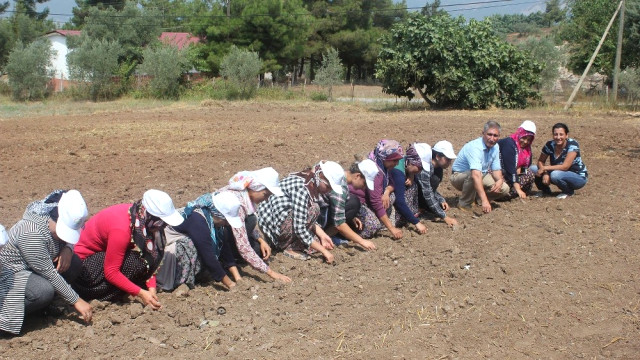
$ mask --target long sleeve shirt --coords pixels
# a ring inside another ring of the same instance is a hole
[[[500,159],[502,168],[503,178],[511,188],[515,182],[517,182],[518,149],[516,143],[511,137],[501,139],[498,141],[500,153]],[[531,164],[531,158],[530,161]]]
[[[394,193],[396,198],[393,205],[398,212],[408,221],[415,225],[420,221],[413,213],[409,207],[406,202],[405,195],[406,185],[405,187],[406,176],[404,172],[398,169],[394,168],[389,171],[390,183],[394,188]]]
[[[9,241],[0,252],[0,264],[2,264],[0,272],[0,329],[15,334],[20,332],[24,316],[25,287],[31,273],[37,274],[49,281],[55,290],[68,304],[75,304],[79,298],[77,294],[57,271],[52,259],[59,256],[60,251],[64,246],[63,242],[53,239],[48,227],[49,215],[37,215],[25,211],[24,217],[9,230]]]
[[[418,195],[426,205],[429,211],[439,217],[444,219],[446,215],[445,211],[442,209],[441,204],[446,201],[442,195],[437,192],[437,189],[442,179],[443,172],[442,168],[434,169],[432,164],[429,170],[424,169],[415,176],[416,183],[418,186]]]
[[[104,269],[105,279],[115,286],[131,295],[136,296],[141,288],[128,279],[120,270],[122,266],[126,252],[133,249],[134,245],[131,240],[131,233],[129,211],[132,204],[120,204],[103,209],[88,220],[74,249],[75,253],[83,260],[92,255],[99,252],[105,252]],[[146,282],[149,288],[156,287],[155,275]]]
[[[248,232],[255,234],[256,229],[248,229],[244,226],[237,228],[232,228],[232,230],[238,251],[242,258],[251,266],[255,269],[264,273],[269,272],[269,267],[256,253],[251,246],[249,240]],[[246,217],[254,213],[254,207],[250,199],[246,190],[242,191],[230,190],[226,187],[219,190],[219,192],[228,192],[237,197],[241,204],[238,215],[244,224]]]
[[[387,185],[384,181],[385,177],[382,171],[379,171],[374,180],[374,190],[369,190],[368,188],[362,189],[356,189],[349,185],[349,192],[358,197],[362,205],[366,205],[373,211],[378,218],[381,218],[386,215],[386,210],[383,205],[381,198]]]
[[[273,242],[277,244],[277,240],[280,234],[280,227],[290,213],[292,214],[293,226],[293,232],[305,245],[310,246],[316,235],[311,233],[307,226],[310,205],[317,200],[312,199],[304,184],[304,180],[296,175],[292,174],[281,180],[281,188],[283,192],[283,196],[270,196],[268,200],[261,203],[257,213],[260,226],[263,231]]]

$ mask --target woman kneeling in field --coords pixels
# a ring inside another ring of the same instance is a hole
[[[43,200],[29,204],[21,220],[9,230],[7,242],[0,251],[0,330],[14,334],[20,334],[25,314],[29,314],[45,308],[53,299],[56,293],[75,308],[88,323],[92,317],[92,310],[90,305],[78,296],[69,284],[79,273],[80,262],[68,245],[76,244],[80,235],[80,230],[88,216],[86,205],[80,193],[75,190],[66,191],[56,190]]]
[[[257,230],[257,218],[254,214],[256,205],[269,198],[273,194],[283,194],[279,188],[278,173],[272,168],[265,168],[255,171],[244,171],[236,174],[229,181],[229,185],[213,193],[205,194],[187,206],[184,211],[190,214],[182,225],[165,229],[169,243],[163,265],[158,275],[158,279],[164,289],[171,290],[180,284],[185,282],[190,288],[194,286],[195,278],[201,267],[201,260],[214,279],[223,283],[228,288],[233,287],[241,278],[236,265],[236,258],[241,257],[255,269],[283,282],[290,282],[291,279],[271,269],[265,262],[270,256],[272,250]],[[233,277],[232,281],[223,268],[222,262]],[[231,223],[231,232],[228,228]]]
[[[416,175],[423,170],[423,161],[417,149],[423,149],[428,144],[420,143],[414,143],[408,146],[402,163],[390,171],[394,184],[399,184],[393,188],[396,195],[396,199],[394,206],[396,209],[396,226],[400,227],[409,222],[415,225],[420,234],[425,234],[427,230],[425,225],[420,222],[419,217],[418,186],[416,182]]]
[[[510,192],[508,197],[512,199],[518,197],[522,199],[526,198],[533,185],[535,176],[530,169],[532,162],[532,154],[531,145],[534,139],[536,131],[536,125],[531,121],[526,119],[514,133],[509,136],[498,141],[500,151],[500,155],[503,177],[506,182],[510,187]]]
[[[431,149],[426,143],[416,147],[423,163],[422,170],[416,175],[417,195],[419,208],[428,212],[443,220],[448,226],[452,227],[458,224],[457,220],[445,214],[449,210],[449,206],[445,199],[437,190],[443,178],[444,170],[448,168],[453,160],[456,156],[451,143],[443,140],[436,143]]]
[[[568,137],[569,132],[568,125],[561,123],[557,123],[552,128],[553,140],[548,141],[543,148],[538,160],[537,166],[532,166],[531,169],[536,174],[535,182],[538,188],[545,194],[552,194],[549,185],[553,184],[559,187],[561,192],[556,198],[563,199],[574,194],[575,190],[580,189],[586,185],[588,178],[588,174],[586,166],[582,161],[580,148],[578,142],[574,139]],[[546,159],[550,159],[550,165],[545,165]]]
[[[113,301],[127,294],[138,297],[142,303],[156,309],[162,307],[157,297],[155,273],[159,266],[163,257],[165,243],[164,228],[167,224],[176,226],[183,222],[182,216],[176,211],[169,195],[159,190],[148,190],[138,202],[115,205],[102,210],[92,217],[86,224],[74,249],[82,261],[82,273],[73,285],[74,289],[85,298]]]
[[[258,207],[258,220],[260,228],[270,243],[278,250],[283,251],[285,255],[296,259],[305,260],[309,259],[307,252],[310,248],[321,253],[328,263],[332,263],[334,259],[333,255],[328,251],[333,248],[332,240],[316,222],[320,213],[319,196],[333,190],[340,195],[343,191],[341,185],[344,178],[344,171],[339,164],[329,161],[321,161],[312,168],[296,173],[290,174],[281,181],[282,196],[272,196]]]
[[[322,202],[321,209],[320,223],[327,234],[334,235],[338,233],[343,237],[361,246],[367,250],[376,250],[375,244],[372,241],[364,239],[352,229],[362,230],[362,222],[356,217],[361,207],[360,201],[357,196],[350,193],[349,186],[361,190],[366,188],[373,190],[374,179],[380,170],[372,160],[367,159],[360,162],[353,163],[349,171],[345,171],[345,181],[341,183],[342,195],[333,190],[327,194],[323,194],[320,198]],[[333,244],[338,244],[344,240],[337,237]]]

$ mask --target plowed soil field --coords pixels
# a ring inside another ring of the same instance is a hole
[[[167,191],[178,206],[222,185],[237,171],[273,166],[283,175],[327,158],[348,165],[356,154],[367,154],[381,138],[392,138],[402,143],[452,141],[457,152],[466,142],[480,135],[483,123],[493,118],[502,124],[505,137],[527,118],[539,126],[534,146],[535,158],[551,135],[551,125],[564,121],[580,144],[590,175],[587,186],[568,199],[538,198],[498,203],[495,210],[488,215],[451,211],[461,224],[456,230],[428,220],[426,236],[406,228],[403,240],[395,241],[385,234],[375,240],[378,250],[369,252],[347,245],[334,250],[338,265],[329,267],[319,256],[303,263],[278,254],[270,259],[271,266],[294,279],[291,284],[279,284],[247,267],[243,267],[244,280],[230,293],[207,281],[190,290],[159,294],[163,307],[158,311],[143,308],[135,299],[119,303],[93,303],[96,308],[92,325],[83,324],[71,307],[26,319],[22,336],[0,338],[0,359],[100,358],[359,359],[512,359],[637,358],[640,351],[640,119],[623,113],[536,110],[518,111],[459,111],[377,110],[348,104],[310,103],[206,102],[201,105],[177,104],[147,109],[98,111],[89,114],[0,118],[0,223],[9,227],[19,220],[27,204],[57,188],[80,189],[92,214],[109,205],[137,200],[150,187]],[[447,174],[439,190],[455,206],[457,192],[451,187]]]

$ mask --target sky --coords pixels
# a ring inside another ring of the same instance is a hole
[[[441,7],[455,16],[464,16],[467,18],[473,18],[480,19],[493,14],[510,14],[521,13],[526,14],[538,11],[544,11],[545,7],[545,0],[441,0]],[[59,27],[65,22],[69,21],[72,9],[76,4],[75,0],[50,0],[45,3],[38,6],[39,9],[49,6],[50,12],[50,19],[59,22]],[[411,10],[419,11],[428,2],[433,2],[433,0],[406,0],[407,7]]]

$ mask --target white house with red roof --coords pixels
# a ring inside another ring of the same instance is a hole
[[[70,50],[67,45],[67,38],[70,36],[80,36],[81,30],[53,30],[44,36],[50,41],[52,49],[55,53],[52,58],[52,70],[54,71],[53,82],[55,90],[62,90],[65,82],[69,80],[69,71],[66,58]],[[200,42],[199,38],[189,33],[183,32],[164,32],[159,36],[159,40],[165,43],[174,45],[181,49]]]

